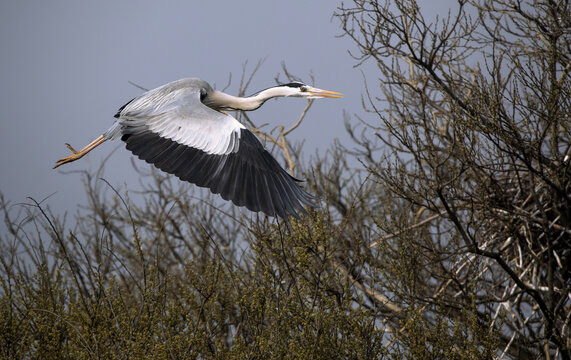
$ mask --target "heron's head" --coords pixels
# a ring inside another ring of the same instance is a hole
[[[309,99],[324,98],[339,98],[343,96],[343,94],[334,91],[324,90],[310,86],[300,82],[293,82],[289,83],[278,86],[281,87],[285,93],[285,96],[294,97],[300,97]]]

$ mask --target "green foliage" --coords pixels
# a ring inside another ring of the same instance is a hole
[[[411,359],[494,359],[494,350],[498,345],[497,337],[489,331],[489,322],[481,322],[477,317],[477,308],[473,305],[471,308],[463,309],[461,313],[464,319],[451,319],[449,315],[435,313],[435,319],[428,319],[424,318],[425,309],[418,307],[412,307],[407,310],[406,318],[403,322],[402,328],[407,329],[406,335],[397,335],[403,349],[402,353],[395,353],[393,359]]]
[[[152,358],[156,359],[201,358],[356,358],[369,358],[382,354],[382,334],[367,308],[355,305],[351,298],[350,286],[344,278],[332,271],[332,254],[331,233],[316,214],[315,221],[308,219],[303,223],[268,225],[254,235],[251,252],[238,267],[228,261],[221,253],[203,254],[201,259],[191,259],[167,271],[144,260],[131,268],[113,252],[99,258],[104,262],[114,257],[113,266],[120,270],[111,271],[102,263],[93,263],[92,255],[73,253],[72,248],[88,247],[88,244],[60,244],[63,248],[31,267],[33,271],[28,277],[23,268],[5,266],[4,270],[16,270],[17,275],[4,273],[1,303],[2,354],[3,358],[81,359],[104,358]],[[142,259],[134,249],[125,258]],[[90,268],[80,267],[81,255]],[[53,248],[53,244],[38,243],[32,245]],[[44,218],[49,228],[53,219]],[[323,292],[322,285],[333,290]],[[144,243],[150,239],[138,239]]]
[[[36,203],[28,215],[33,215],[36,234],[28,233],[23,227],[3,240],[3,259],[0,327],[3,358],[82,359],[107,358],[143,358],[166,359],[191,358],[265,358],[318,359],[347,358],[351,359],[416,357],[420,354],[445,354],[442,349],[458,348],[456,358],[474,358],[479,352],[494,349],[493,332],[481,338],[480,327],[472,323],[474,314],[467,310],[465,319],[438,318],[436,322],[425,320],[416,304],[407,309],[401,325],[407,331],[393,335],[386,333],[381,309],[372,302],[368,293],[356,285],[355,278],[371,253],[352,249],[352,257],[345,257],[348,242],[367,248],[355,235],[357,220],[334,224],[322,213],[314,213],[298,221],[283,223],[253,222],[231,241],[238,242],[241,235],[247,237],[250,245],[237,256],[230,246],[223,248],[212,242],[205,223],[197,224],[202,230],[197,232],[187,229],[185,233],[194,255],[169,266],[170,258],[162,249],[147,246],[167,231],[164,218],[163,225],[136,226],[126,214],[138,209],[121,198],[111,202],[115,212],[123,211],[125,215],[107,219],[109,228],[134,229],[131,238],[135,247],[128,243],[124,247],[113,239],[129,236],[118,233],[99,234],[95,213],[113,213],[100,208],[81,216],[81,228],[93,231],[66,237],[62,226]],[[389,261],[390,266],[371,271],[392,271],[403,276],[394,277],[395,289],[408,283],[406,268],[412,266],[410,249],[405,246]],[[398,341],[397,351],[388,352],[387,341]],[[165,204],[174,213],[179,205]],[[183,259],[184,249],[178,249],[179,258]]]

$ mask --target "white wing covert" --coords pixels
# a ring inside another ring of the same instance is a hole
[[[125,106],[120,113],[119,122],[123,134],[134,134],[144,131],[150,131],[160,136],[174,141],[180,144],[190,146],[210,154],[226,154],[237,150],[237,138],[244,126],[232,117],[205,106],[200,100],[200,92],[195,92],[184,94],[182,89],[170,94],[173,99],[167,102],[163,101],[158,107],[155,101],[153,107],[145,106],[152,102],[145,97],[145,101],[134,100]]]

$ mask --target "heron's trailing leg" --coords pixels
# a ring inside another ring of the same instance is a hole
[[[54,168],[56,168],[62,165],[79,159],[95,148],[106,140],[103,135],[102,135],[82,149],[78,151],[73,148],[70,144],[66,144],[67,148],[71,150],[73,154],[58,160]]]

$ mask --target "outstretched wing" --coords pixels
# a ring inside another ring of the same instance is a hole
[[[201,103],[199,91],[185,94],[180,93],[169,101],[164,100],[160,105],[149,109],[144,104],[158,104],[153,101],[136,99],[121,109],[118,115],[123,140],[127,148],[141,159],[153,164],[159,169],[202,187],[206,187],[223,198],[253,211],[262,211],[268,215],[285,218],[289,215],[297,217],[299,212],[305,212],[304,206],[316,206],[311,202],[314,198],[297,185],[299,181],[289,175],[263,146],[255,136],[234,118],[214,110]]]

